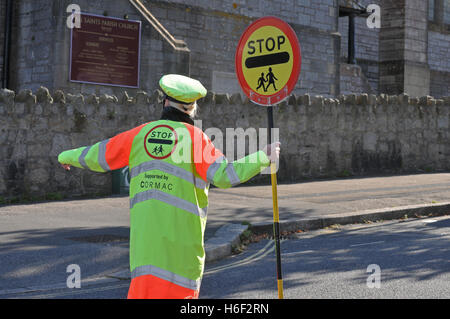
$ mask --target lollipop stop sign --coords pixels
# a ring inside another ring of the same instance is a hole
[[[301,62],[300,46],[296,35],[292,28],[285,22],[275,17],[264,17],[255,21],[246,29],[241,37],[237,49],[235,59],[235,66],[238,79],[241,87],[250,100],[259,105],[268,106],[277,104],[283,101],[293,90],[300,74]]]
[[[288,24],[276,17],[263,17],[252,23],[244,32],[240,39],[235,56],[235,67],[240,86],[249,99],[257,105],[267,106],[268,122],[268,142],[272,144],[272,136],[271,131],[274,126],[273,115],[273,106],[281,102],[289,96],[296,84],[300,73],[301,63],[300,46],[296,34]],[[270,163],[273,205],[273,226],[277,265],[277,282],[279,299],[283,299],[283,285],[281,264],[279,213],[277,193],[276,162]]]

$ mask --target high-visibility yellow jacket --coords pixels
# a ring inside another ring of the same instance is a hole
[[[221,188],[227,188],[246,181],[260,172],[271,163],[265,153],[260,151],[233,162],[228,162],[220,150],[216,149],[208,137],[198,128],[190,124],[167,120],[159,120],[150,122],[96,144],[63,152],[57,157],[60,163],[99,172],[103,172],[119,169],[128,165],[130,170],[130,267],[132,278],[128,298],[197,298],[203,273],[205,256],[204,247],[204,231],[206,226],[209,183]]]

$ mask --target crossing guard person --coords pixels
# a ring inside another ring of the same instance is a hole
[[[227,188],[245,182],[260,172],[279,156],[279,143],[268,145],[262,150],[234,162],[228,162],[220,150],[216,149],[206,134],[192,124],[197,107],[196,101],[206,95],[206,90],[199,81],[180,75],[170,74],[162,77],[159,83],[165,94],[163,112],[160,120],[149,122],[93,145],[66,151],[59,154],[58,160],[67,171],[73,166],[99,172],[105,172],[129,166],[130,172],[130,258],[131,282],[127,298],[155,298],[159,299],[198,298],[205,260],[204,237],[207,215],[209,183],[221,188]]]

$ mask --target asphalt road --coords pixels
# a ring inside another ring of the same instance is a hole
[[[339,229],[331,228],[323,230],[296,234],[294,239],[283,241],[281,245],[285,298],[307,299],[312,298],[450,298],[450,217],[446,217],[384,222],[371,224],[344,226]],[[207,267],[202,286],[201,298],[277,298],[276,275],[276,262],[272,242],[266,240],[253,245],[244,253]],[[368,288],[368,278],[370,285],[376,282],[373,267],[368,273],[368,265],[379,265],[380,287]]]
[[[433,218],[413,219],[368,224],[333,227],[327,229],[296,234],[282,241],[282,258],[285,298],[299,299],[320,298],[450,298],[450,216]],[[242,253],[206,266],[201,291],[200,298],[244,298],[277,298],[275,258],[273,241],[263,240],[258,243],[252,244]],[[63,299],[92,298],[126,298],[129,281],[111,278],[102,280],[94,278],[79,289],[73,289],[51,286],[33,291],[12,291],[8,294],[0,293],[0,298],[59,298]],[[376,283],[376,274],[379,274],[379,288],[367,286]],[[377,265],[379,273],[372,268],[368,270],[368,265]]]

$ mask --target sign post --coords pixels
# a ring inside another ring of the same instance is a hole
[[[284,20],[271,16],[258,19],[247,28],[242,35],[237,48],[235,59],[235,67],[240,86],[249,99],[256,104],[267,107],[268,121],[268,143],[272,144],[272,131],[274,127],[273,112],[273,106],[281,102],[288,97],[296,85],[301,70],[301,58],[300,45],[294,30]],[[276,162],[270,164],[273,205],[273,218],[274,224],[273,228],[277,262],[277,283],[279,299],[283,299],[283,286],[281,264],[280,239],[279,214],[277,193]]]

